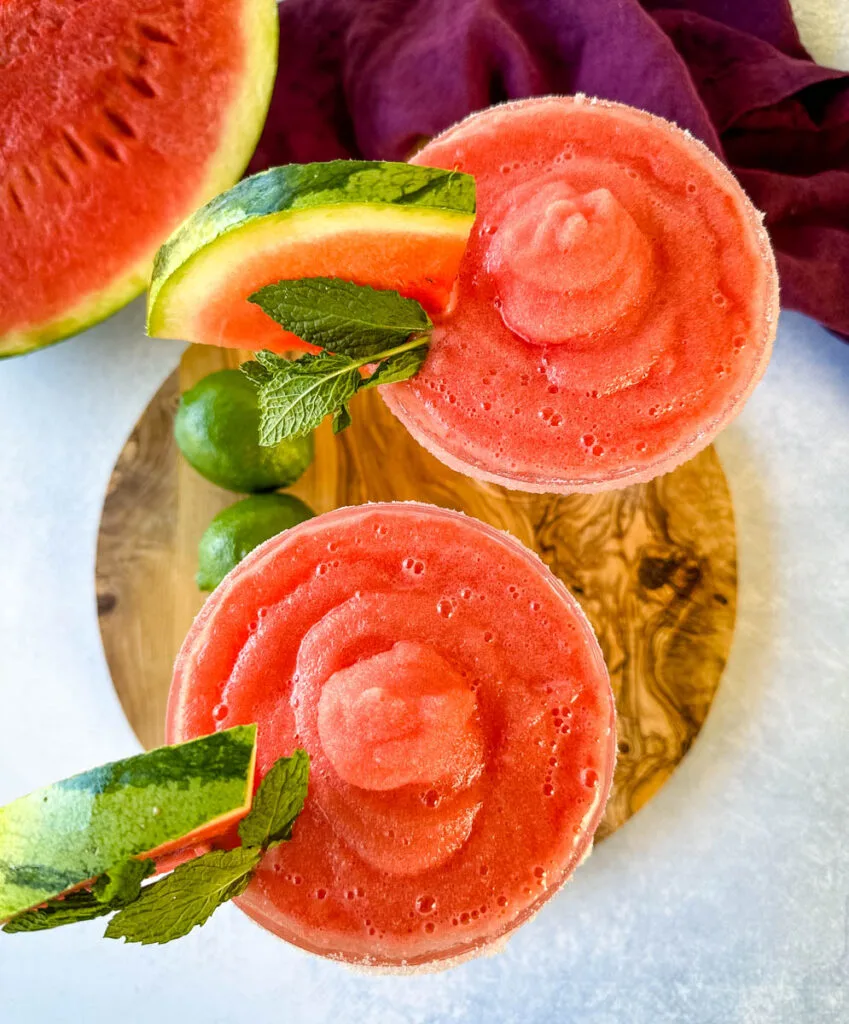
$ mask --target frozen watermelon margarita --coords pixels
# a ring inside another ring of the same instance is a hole
[[[441,963],[492,949],[558,889],[588,852],[609,792],[615,756],[614,707],[607,672],[591,628],[573,598],[534,555],[511,537],[457,513],[411,502],[343,508],[293,528],[257,548],[219,585],[196,620],[177,661],[168,712],[169,743],[246,723],[259,722],[257,777],[299,745],[312,760],[308,798],[290,841],[268,852],[239,906],[265,928],[305,949],[354,964],[396,968]]]
[[[467,172],[476,178],[478,216],[463,260],[453,309],[439,318],[426,365],[413,379],[382,389],[388,405],[418,441],[449,466],[472,476],[531,492],[595,491],[643,481],[670,470],[706,446],[737,413],[766,368],[776,327],[779,294],[774,260],[761,219],[732,175],[703,144],[664,120],[623,105],[575,97],[549,97],[502,105],[476,114],[433,140],[413,158],[415,163]]]

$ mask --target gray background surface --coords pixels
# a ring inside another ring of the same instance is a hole
[[[308,956],[266,935],[230,906],[209,927],[170,947],[135,948],[101,940],[102,922],[39,935],[0,937],[0,1019],[5,1024],[282,1021],[322,1024],[564,1021],[585,1024],[828,1024],[849,1021],[849,348],[797,314],[783,314],[772,364],[746,410],[718,441],[736,507],[740,562],[739,614],[733,652],[711,715],[695,746],[664,791],[592,857],[564,890],[494,958],[479,960],[443,974],[403,978],[365,977]],[[93,575],[97,525],[104,490],[115,458],[141,410],[180,356],[181,345],[144,339],[139,303],[70,343],[0,367],[0,805],[41,784],[138,749],[111,688],[97,629]],[[848,0],[798,1],[805,38],[824,62],[849,64]]]

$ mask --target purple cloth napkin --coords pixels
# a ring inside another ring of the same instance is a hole
[[[664,116],[691,130],[727,161],[765,217],[779,260],[783,305],[805,312],[836,332],[849,336],[849,75],[814,65],[799,41],[787,0],[528,0],[286,0],[280,7],[280,67],[268,121],[254,158],[252,171],[283,162],[353,157],[404,159],[422,138],[433,136],[470,112],[507,99],[551,93],[584,93],[622,101]]]

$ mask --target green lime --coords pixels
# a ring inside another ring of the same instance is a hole
[[[313,456],[313,436],[287,438],[274,447],[260,447],[259,442],[259,413],[256,388],[240,370],[214,371],[182,395],[175,419],[175,436],[178,447],[195,470],[215,484],[235,492],[256,493],[289,486],[297,480],[311,463]]]
[[[200,590],[212,591],[229,572],[251,551],[260,544],[279,533],[313,517],[315,513],[301,500],[289,494],[265,494],[248,497],[225,509],[214,517],[200,540],[198,554],[199,567],[195,580]]]

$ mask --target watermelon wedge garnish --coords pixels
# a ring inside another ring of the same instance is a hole
[[[202,208],[175,232],[157,255],[149,297],[147,326],[149,335],[251,350],[267,349],[278,352],[305,347],[299,339],[275,323],[246,299],[261,288],[280,280],[334,276],[361,285],[394,290],[421,303],[429,313],[441,313],[448,306],[475,214],[475,186],[471,176],[441,169],[374,161],[334,161],[278,167],[246,179]]]
[[[3,0],[0,26],[0,357],[15,355],[58,341],[108,316],[145,288],[156,249],[190,212],[239,178],[251,155],[263,125],[276,71],[278,19],[276,0],[194,0],[190,5],[166,0],[90,0],[84,3],[44,3],[39,0]]]
[[[253,795],[256,749],[256,725],[231,728],[190,742],[162,748],[99,767],[41,789],[0,808],[0,922],[77,887],[129,859],[170,858],[160,866],[169,869],[185,858],[170,856],[176,851],[189,851],[226,831],[249,811]]]

